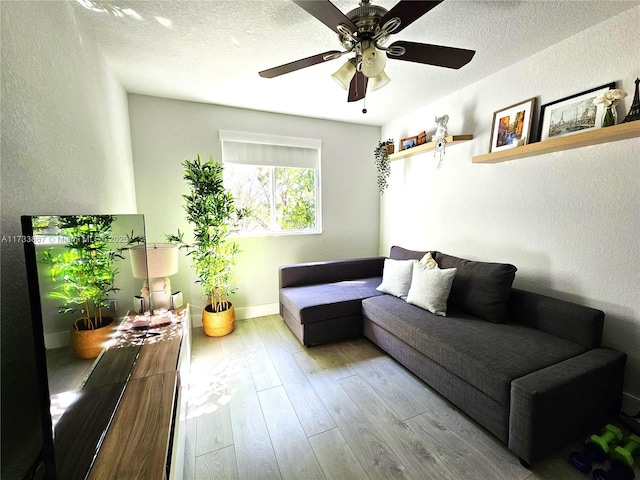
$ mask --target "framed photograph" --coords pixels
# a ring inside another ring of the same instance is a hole
[[[427,143],[426,134],[426,132],[424,131],[419,134],[418,134],[416,143],[417,145],[421,145]]]
[[[615,82],[598,87],[545,104],[541,108],[538,137],[538,141],[575,134],[588,130],[600,129],[604,105],[594,105],[593,99],[602,93],[615,88]]]
[[[524,139],[524,144],[529,143],[531,135],[532,116],[535,101],[535,97],[519,103],[505,108],[494,113],[491,135],[491,142],[489,152],[496,152],[514,147],[514,140]]]
[[[418,140],[416,135],[412,137],[408,137],[400,140],[400,150],[405,150],[414,147],[418,144]]]

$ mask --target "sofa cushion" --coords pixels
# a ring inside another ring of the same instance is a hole
[[[386,293],[406,300],[412,280],[412,275],[413,265],[418,262],[414,260],[401,260],[385,259],[383,271],[382,282],[377,288],[378,292]]]
[[[280,288],[280,303],[293,315],[299,317],[301,324],[316,322],[334,318],[356,315],[361,315],[361,299],[384,294],[376,290],[381,281],[381,277],[373,277],[356,280],[352,280],[322,284]]]
[[[446,316],[447,302],[452,284],[456,273],[456,269],[447,269],[431,268],[418,262],[413,268],[411,284],[406,301],[411,304],[415,305],[437,315]]]
[[[468,314],[450,310],[447,317],[437,316],[395,297],[383,295],[363,300],[362,307],[365,318],[383,328],[423,354],[505,406],[509,406],[511,381],[584,352],[587,348],[556,336],[518,324],[498,324],[480,321]]]
[[[279,270],[280,288],[287,287],[318,284],[374,277],[378,277],[382,275],[383,265],[385,257],[380,256],[341,260],[337,260],[305,263],[281,266]]]
[[[435,259],[435,252],[409,250],[399,246],[391,246],[389,258],[397,260],[420,260],[424,257],[426,253],[432,253],[432,255]]]
[[[510,293],[507,318],[514,323],[521,323],[530,327],[550,333],[591,348],[597,347],[601,345],[605,315],[603,311],[564,300],[513,288]]]
[[[509,297],[516,270],[515,266],[508,264],[471,261],[437,252],[435,258],[440,268],[456,268],[457,272],[451,290],[449,301],[449,306],[474,315],[482,319],[496,323],[504,322]]]

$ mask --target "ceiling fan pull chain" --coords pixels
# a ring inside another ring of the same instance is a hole
[[[366,96],[363,100],[363,106],[362,113],[365,114],[367,113],[366,102]]]

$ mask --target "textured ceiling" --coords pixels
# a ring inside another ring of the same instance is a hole
[[[405,40],[477,50],[474,59],[459,71],[389,59],[386,70],[392,81],[382,89],[366,94],[367,115],[362,114],[363,102],[347,103],[347,94],[329,76],[343,64],[345,57],[271,79],[259,78],[258,71],[340,47],[335,33],[289,0],[177,1],[130,1],[70,0],[78,22],[102,49],[125,88],[129,92],[373,125],[382,125],[410,111],[483,78],[564,39],[637,5],[639,1],[533,1],[474,1],[446,0],[388,41]],[[333,0],[334,4],[344,12],[356,7],[356,0]],[[379,0],[372,2],[390,10],[397,0]]]

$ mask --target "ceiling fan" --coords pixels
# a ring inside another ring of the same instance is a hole
[[[465,65],[473,58],[475,51],[450,47],[405,41],[397,41],[386,47],[384,45],[391,35],[399,32],[438,5],[443,1],[423,1],[401,0],[390,10],[371,4],[369,0],[360,0],[358,7],[344,14],[328,0],[292,0],[299,6],[333,30],[338,34],[343,51],[332,50],[259,72],[260,77],[271,78],[335,59],[351,53],[355,54],[332,76],[345,90],[349,89],[348,102],[357,101],[364,98],[369,80],[371,80],[371,90],[377,90],[391,81],[384,71],[387,58],[457,69]]]

